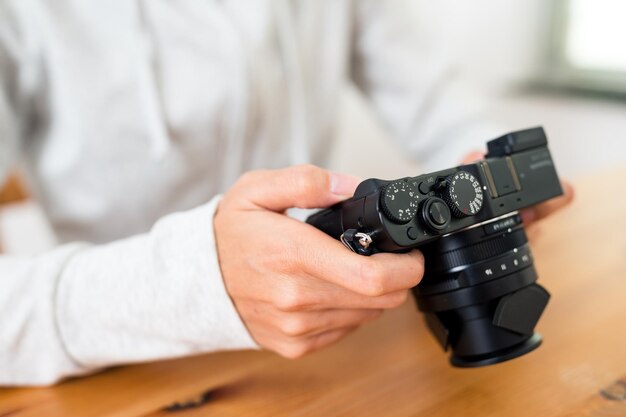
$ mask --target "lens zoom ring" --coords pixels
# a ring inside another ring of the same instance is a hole
[[[474,263],[496,256],[500,255],[528,243],[523,229],[519,229],[509,234],[501,235],[489,240],[478,243],[474,245],[455,250],[441,254],[435,269],[442,271],[448,271],[457,267]]]

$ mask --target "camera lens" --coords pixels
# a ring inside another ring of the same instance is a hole
[[[460,367],[474,367],[488,365],[508,360],[530,352],[541,344],[541,336],[533,331],[550,297],[549,293],[536,283],[537,277],[526,235],[520,218],[517,213],[445,236],[421,247],[427,261],[423,280],[413,291],[419,308],[424,314],[429,328],[444,349],[453,351],[450,360],[452,365]]]

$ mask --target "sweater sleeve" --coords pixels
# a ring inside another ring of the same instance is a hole
[[[464,152],[483,149],[486,140],[494,138],[503,133],[498,123],[491,122],[485,112],[487,103],[486,96],[477,91],[461,76],[453,62],[432,34],[417,25],[407,1],[401,0],[380,1],[376,0],[360,0],[355,10],[355,33],[353,42],[351,73],[353,81],[369,101],[399,146],[428,169],[442,169],[457,163]]]
[[[257,348],[230,299],[221,276],[213,231],[213,217],[219,201],[218,196],[207,204],[186,212],[171,214],[158,221],[149,233],[99,246],[76,243],[62,246],[45,254],[29,258],[0,256],[0,385],[36,385],[53,383],[65,377],[86,374],[107,366],[175,357],[231,349]]]

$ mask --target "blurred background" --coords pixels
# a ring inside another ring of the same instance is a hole
[[[619,164],[626,165],[626,2],[615,0],[550,0],[500,1],[476,0],[469,2],[454,0],[425,1],[412,1],[414,20],[430,41],[447,51],[446,55],[454,58],[460,73],[487,103],[487,116],[506,131],[541,125],[545,127],[561,176],[574,177]],[[384,137],[384,129],[362,103],[354,90],[347,93],[341,136],[334,155],[334,165],[344,170],[367,176],[367,165],[380,168],[380,177],[404,177],[419,168],[409,163]]]
[[[456,60],[459,72],[487,102],[487,115],[505,131],[540,125],[545,127],[561,175],[574,179],[626,164],[626,19],[626,2],[618,0],[505,0],[497,2],[482,0],[467,2],[458,0],[412,1],[413,18],[427,40],[435,44]],[[364,176],[371,175],[371,167],[375,167],[378,177],[389,178],[420,174],[420,167],[407,160],[393,145],[382,126],[365,105],[354,89],[347,89],[339,138],[332,152],[332,168]],[[31,202],[18,202],[0,207],[0,238],[6,251],[18,253],[35,252],[54,245],[54,240],[37,205]],[[14,190],[5,191],[4,199],[9,200],[16,196]]]

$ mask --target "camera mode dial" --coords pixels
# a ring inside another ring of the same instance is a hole
[[[482,209],[483,203],[483,191],[480,183],[475,176],[465,171],[460,171],[447,177],[443,184],[443,191],[442,196],[451,210],[453,215],[458,218],[475,215]]]
[[[400,180],[386,185],[381,194],[380,205],[383,212],[388,219],[395,223],[401,224],[406,223],[414,218],[418,209],[419,194],[408,182]]]

